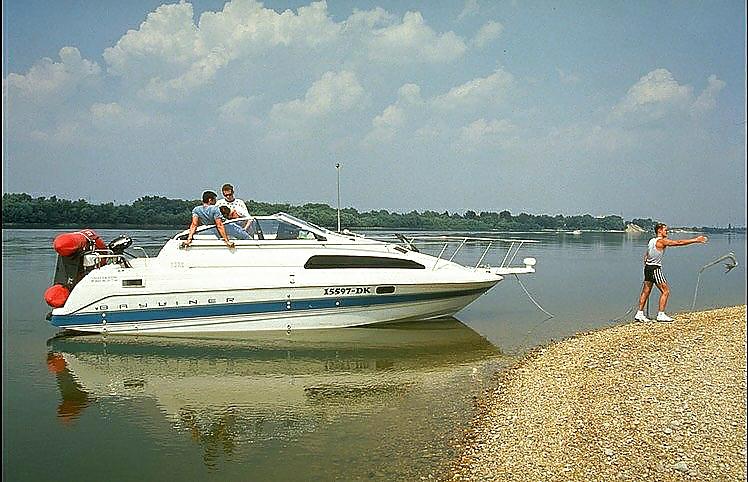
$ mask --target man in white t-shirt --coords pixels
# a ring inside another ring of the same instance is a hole
[[[227,183],[222,186],[222,193],[224,197],[216,203],[216,207],[227,206],[231,209],[231,217],[248,217],[250,216],[247,208],[245,204],[241,199],[235,198],[234,193],[234,188],[231,184]]]

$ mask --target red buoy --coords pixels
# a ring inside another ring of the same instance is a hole
[[[91,245],[96,249],[106,249],[106,245],[102,238],[94,231],[90,229],[85,229],[77,232],[60,234],[56,237],[53,244],[55,250],[59,255],[67,257],[72,256],[86,249]]]
[[[69,289],[63,285],[59,284],[55,284],[47,289],[45,292],[44,298],[48,305],[54,308],[63,307],[70,294]]]

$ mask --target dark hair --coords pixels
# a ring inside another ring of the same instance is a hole
[[[663,223],[657,223],[655,226],[654,231],[656,235],[660,229],[664,227],[667,227],[667,225]]]
[[[234,187],[231,184],[227,183],[222,186],[222,191],[226,191],[229,190],[233,192],[234,191]]]
[[[208,203],[212,200],[216,200],[217,196],[215,192],[208,190],[209,191],[204,191],[202,195],[202,199],[203,203]]]
[[[230,216],[231,210],[228,206],[224,205],[220,205],[219,209],[224,217],[225,216],[227,218]]]

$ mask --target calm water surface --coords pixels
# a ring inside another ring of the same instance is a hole
[[[452,319],[375,328],[360,328],[280,334],[231,335],[171,338],[164,337],[90,336],[63,337],[43,319],[49,310],[42,297],[51,280],[56,259],[51,244],[57,230],[3,230],[3,476],[9,480],[152,480],[156,479],[215,480],[411,480],[430,475],[439,477],[454,451],[453,444],[473,413],[473,399],[491,384],[491,376],[534,346],[584,331],[627,322],[641,286],[641,255],[649,236],[634,237],[619,233],[537,233],[510,236],[541,240],[519,254],[538,258],[537,273],[520,278],[529,292],[554,318],[549,318],[536,308],[513,277],[508,278]],[[664,271],[672,287],[669,313],[690,310],[700,267],[729,252],[735,252],[740,266],[726,274],[720,265],[703,272],[695,305],[699,309],[746,303],[745,236],[711,236],[710,244],[668,249]],[[167,231],[129,231],[135,242],[153,255],[172,233]],[[467,247],[459,260],[474,264],[483,249]],[[117,230],[99,230],[106,241],[122,233]],[[486,261],[497,266],[498,256]]]

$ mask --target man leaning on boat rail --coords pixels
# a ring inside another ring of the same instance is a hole
[[[216,193],[212,191],[204,191],[202,197],[203,204],[192,209],[192,219],[187,240],[182,243],[180,247],[187,248],[191,244],[193,237],[198,226],[215,224],[216,235],[222,238],[228,247],[233,249],[235,246],[234,242],[229,240],[226,230],[223,224],[223,217],[220,210],[216,205],[217,199]]]

